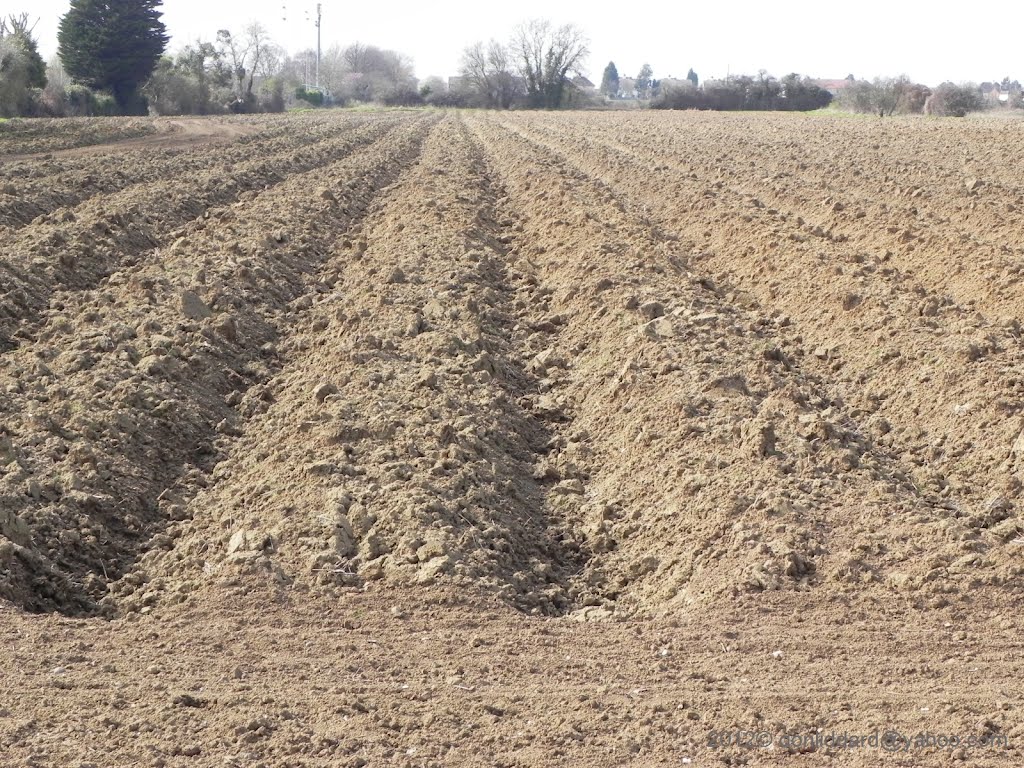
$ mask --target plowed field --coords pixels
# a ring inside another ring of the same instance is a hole
[[[0,766],[759,766],[1004,766],[1024,764],[1024,515],[1024,348],[1022,122],[749,115],[386,111],[207,120],[41,122],[0,135]]]

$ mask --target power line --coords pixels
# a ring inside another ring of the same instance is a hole
[[[316,64],[315,77],[315,85],[318,90],[320,86],[321,39],[322,4],[317,2],[316,9],[316,18],[314,22],[317,32]],[[287,4],[282,4],[282,20],[287,22],[288,18],[288,9]],[[307,23],[311,20],[308,8],[305,13],[305,19]]]

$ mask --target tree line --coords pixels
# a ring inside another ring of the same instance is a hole
[[[912,81],[906,76],[891,78],[876,78],[871,81],[857,79],[849,75],[843,88],[839,92],[838,102],[842,108],[852,112],[876,114],[882,117],[897,114],[923,114],[962,117],[969,113],[998,108],[1019,108],[1024,106],[1024,90],[1019,82],[1006,77],[1001,80],[979,84],[945,82],[934,89]]]
[[[651,105],[654,109],[690,109],[723,111],[742,110],[807,111],[828,107],[833,99],[833,94],[807,77],[792,73],[778,79],[761,70],[756,76],[741,75],[728,77],[722,80],[708,80],[698,87],[690,81],[664,88]]]
[[[422,103],[411,60],[400,53],[360,43],[328,48],[320,58],[319,87],[312,85],[316,70],[316,52],[310,49],[290,56],[260,23],[251,23],[239,30],[217,30],[212,40],[196,40],[172,56],[165,53],[168,37],[160,13],[161,0],[74,0],[59,24],[57,56],[45,63],[39,54],[27,13],[0,19],[0,116],[84,116],[126,114],[208,114],[230,112],[282,111],[289,103],[311,106],[359,101],[393,104]]]
[[[463,49],[457,77],[416,79],[411,60],[400,53],[360,43],[329,47],[319,59],[312,49],[291,55],[273,40],[266,27],[253,22],[238,30],[218,29],[211,39],[192,42],[173,55],[165,54],[168,37],[160,9],[162,0],[73,0],[58,29],[59,54],[47,63],[41,58],[27,13],[0,18],[0,116],[48,116],[126,114],[207,114],[227,112],[281,111],[290,105],[320,106],[358,101],[384,104],[547,109],[599,107],[632,100],[657,109],[741,110],[815,110],[834,103],[844,110],[882,115],[909,114],[962,115],[989,107],[1022,107],[1022,86],[1009,78],[980,85],[945,83],[932,90],[905,77],[858,80],[852,76],[823,85],[795,72],[778,79],[765,72],[702,81],[691,67],[684,78],[658,77],[646,62],[634,77],[621,75],[613,61],[605,67],[598,87],[584,76],[590,44],[579,26],[532,19],[516,27],[506,40],[479,41]]]
[[[690,67],[684,80],[678,80],[674,78],[658,79],[654,77],[654,71],[648,63],[644,63],[635,78],[621,77],[615,62],[609,62],[603,72],[599,90],[601,96],[611,101],[635,99],[640,100],[657,99],[667,90],[678,86],[698,88],[699,78],[696,72]]]
[[[309,50],[290,56],[269,37],[267,30],[259,23],[250,23],[236,36],[228,30],[219,30],[215,43],[198,41],[183,48],[176,57],[162,56],[144,90],[152,110],[160,114],[210,114],[227,110],[235,112],[282,111],[288,103],[312,107],[356,101],[396,105],[420,103],[411,61],[400,53],[360,43],[332,47],[323,52],[319,65],[319,88],[313,84],[317,67],[315,51]]]

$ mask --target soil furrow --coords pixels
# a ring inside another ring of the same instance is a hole
[[[121,266],[128,265],[187,233],[190,228],[203,227],[211,208],[251,199],[282,182],[288,173],[309,173],[328,160],[359,150],[386,134],[395,125],[392,121],[378,120],[324,143],[317,151],[284,160],[281,166],[261,160],[220,178],[204,170],[194,173],[187,184],[183,179],[170,186],[160,180],[142,190],[128,190],[87,203],[77,212],[60,217],[68,221],[50,223],[21,232],[0,254],[0,274],[4,279],[4,289],[0,296],[0,351],[33,337],[33,316],[48,304],[58,289],[85,290],[96,286]]]
[[[960,580],[958,548],[929,546],[943,530],[988,547],[954,509],[922,497],[889,450],[878,450],[846,406],[816,377],[805,377],[788,357],[800,350],[774,319],[723,301],[722,293],[698,273],[690,272],[676,254],[677,238],[670,232],[631,223],[634,211],[600,182],[595,183],[512,128],[503,143],[524,142],[521,154],[560,174],[531,197],[544,205],[543,229],[533,233],[532,242],[543,242],[541,232],[574,227],[573,248],[590,239],[580,233],[580,221],[600,220],[608,231],[591,224],[605,253],[622,253],[630,270],[645,271],[648,296],[625,296],[623,308],[645,306],[647,324],[636,329],[632,342],[653,339],[664,345],[660,357],[641,355],[625,346],[590,344],[575,368],[580,371],[589,357],[612,356],[622,367],[612,385],[613,398],[596,412],[603,422],[591,432],[608,436],[624,432],[653,455],[647,461],[688,465],[689,472],[671,480],[662,499],[652,501],[648,487],[617,511],[615,494],[629,482],[619,477],[593,479],[610,498],[592,524],[596,546],[616,554],[592,559],[594,574],[615,571],[615,586],[601,585],[602,595],[640,597],[642,608],[717,597],[721,590],[824,586],[844,592],[865,580],[919,586],[923,579]],[[893,551],[875,539],[873,532],[897,510],[913,519],[905,547]],[[661,529],[654,540],[667,541],[673,528],[694,519],[705,526],[688,527],[688,540],[661,552],[644,538],[628,547],[622,543],[637,530]],[[597,257],[563,266],[549,248],[543,257],[555,263],[552,285],[581,285]],[[759,457],[764,473],[736,479],[730,467],[740,462],[734,451]],[[861,508],[861,527],[836,530],[832,518],[853,507]],[[679,414],[669,427],[655,408],[639,417],[657,401],[678,403]],[[684,512],[677,499],[710,490],[705,502],[716,500],[717,514],[710,515],[691,497]],[[602,319],[617,319],[611,291],[594,305]],[[708,362],[727,373],[702,382],[693,365]],[[1011,565],[1006,560],[987,577],[990,584],[1002,584]],[[663,484],[662,472],[653,466],[628,473],[653,472]],[[607,417],[617,409],[628,414],[617,420]],[[727,560],[722,551],[732,551],[739,562]],[[640,388],[635,398],[617,396]],[[541,172],[531,168],[532,185]],[[565,314],[583,317],[579,309]],[[704,437],[704,447],[691,437]]]
[[[681,172],[696,197],[715,198],[727,192],[744,199],[744,214],[752,214],[751,208],[771,210],[776,219],[796,221],[787,238],[797,242],[849,243],[859,249],[884,255],[891,265],[910,272],[932,292],[1000,314],[1020,314],[1021,304],[1015,286],[1019,279],[1021,250],[1012,237],[1024,207],[1023,190],[993,181],[990,165],[983,174],[967,156],[961,170],[937,169],[934,164],[914,163],[884,148],[902,129],[914,134],[922,129],[912,123],[892,132],[868,133],[877,154],[866,157],[846,158],[826,173],[811,161],[815,143],[824,137],[819,121],[777,117],[788,130],[773,142],[750,143],[738,130],[704,134],[698,121],[694,131],[668,131],[628,144],[601,136],[604,146],[632,159],[619,167],[634,173],[631,183],[639,181],[634,171],[643,169],[657,178],[669,171]],[[531,127],[563,142],[571,136],[589,145],[594,137],[581,126],[557,127],[540,124]],[[728,154],[712,155],[701,149],[708,144],[729,146]],[[1003,152],[1014,154],[1014,143],[1005,141],[1020,136],[1007,135],[1000,144]],[[632,124],[624,121],[624,133]]]
[[[142,149],[128,151],[100,159],[92,158],[6,164],[0,172],[0,232],[6,239],[32,223],[45,223],[40,219],[61,209],[69,209],[75,214],[75,208],[90,199],[110,195],[157,181],[168,182],[193,176],[196,168],[207,169],[220,166],[235,173],[242,172],[247,164],[252,165],[251,158],[273,156],[284,150],[299,158],[303,147],[309,147],[350,130],[370,118],[354,116],[347,121],[309,121],[298,134],[293,124],[283,121],[276,127],[269,126],[256,135],[240,137],[228,145],[204,145],[187,151]],[[57,216],[67,216],[62,210]]]
[[[381,578],[399,584],[428,584],[439,578],[492,591],[524,610],[556,614],[570,606],[565,584],[581,565],[571,529],[552,511],[547,488],[555,483],[537,467],[537,453],[549,450],[552,414],[540,417],[525,405],[539,388],[536,375],[508,345],[507,330],[519,321],[506,268],[506,228],[495,207],[499,195],[478,152],[455,117],[448,117],[430,135],[419,162],[408,169],[367,218],[362,233],[349,233],[327,268],[336,274],[335,291],[318,297],[296,322],[281,353],[288,361],[269,385],[275,392],[274,403],[248,426],[231,459],[217,468],[217,484],[194,499],[195,519],[173,552],[145,557],[139,567],[189,583],[211,571],[232,580],[239,571],[273,574],[285,582],[353,587]],[[360,293],[357,286],[378,283],[376,293]]]
[[[234,423],[265,406],[273,396],[262,384],[275,368],[276,323],[292,301],[307,291],[331,241],[363,215],[370,198],[417,148],[429,119],[409,117],[364,151],[344,156],[319,172],[322,195],[309,195],[309,180],[299,174],[240,207],[226,208],[183,238],[182,246],[160,259],[134,265],[97,293],[86,292],[49,314],[39,345],[4,354],[2,379],[10,382],[2,401],[4,460],[11,463],[1,479],[4,514],[19,522],[3,555],[8,571],[1,588],[6,597],[33,610],[85,611],[106,591],[106,581],[120,576],[141,550],[170,547],[187,499],[208,482],[207,473],[238,430]],[[83,339],[64,349],[59,340],[71,332]],[[209,259],[226,251],[227,263],[213,264]],[[37,416],[39,402],[49,403],[45,419]]]
[[[1003,584],[1016,567],[1017,554],[1012,500],[1021,484],[1015,466],[1005,458],[1021,430],[1021,422],[1005,417],[1020,410],[1013,404],[1021,387],[1019,376],[1005,373],[1024,370],[1016,323],[992,323],[969,308],[928,295],[911,277],[862,256],[857,247],[834,242],[830,249],[839,256],[823,269],[819,246],[798,244],[766,251],[753,245],[764,228],[777,240],[792,223],[780,222],[774,212],[733,202],[734,215],[722,211],[728,204],[716,201],[709,218],[696,211],[687,195],[657,195],[631,178],[628,164],[594,162],[599,153],[576,156],[573,141],[546,137],[579,168],[604,176],[619,194],[661,230],[679,238],[686,263],[713,281],[719,291],[746,305],[772,307],[770,316],[783,322],[801,342],[786,348],[791,359],[816,377],[842,406],[835,415],[845,430],[880,447],[899,478],[909,479],[922,497],[947,518],[945,527],[974,548],[969,554],[933,553],[928,579],[961,573],[965,562],[984,562],[983,583]],[[982,452],[972,447],[994,441],[997,449]],[[950,359],[962,363],[954,371],[948,369]],[[824,300],[809,303],[806,297],[816,294]],[[927,531],[918,531],[916,538],[927,539]],[[834,268],[836,261],[852,268]]]
[[[95,118],[57,119],[31,119],[8,121],[0,125],[0,136],[3,140],[0,150],[0,161],[16,155],[34,154],[64,150],[79,147],[153,135],[160,130],[156,122],[133,117],[119,118]]]

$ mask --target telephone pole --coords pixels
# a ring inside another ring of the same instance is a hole
[[[321,23],[322,7],[321,3],[317,3],[317,17],[316,21],[317,35],[317,46],[316,69],[316,86],[318,90],[320,86],[320,70],[321,48]]]

